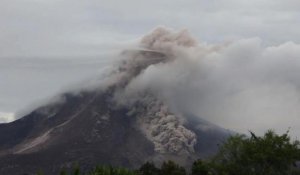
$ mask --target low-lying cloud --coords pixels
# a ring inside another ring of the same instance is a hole
[[[215,45],[209,45],[201,43],[197,43],[186,31],[175,32],[170,29],[158,28],[142,39],[141,46],[150,49],[167,54],[175,59],[166,63],[151,65],[129,83],[125,90],[128,97],[132,98],[144,90],[150,91],[168,103],[174,111],[186,114],[194,114],[209,121],[230,129],[241,132],[247,132],[247,130],[251,130],[261,133],[268,129],[274,129],[279,132],[284,132],[290,127],[293,134],[300,134],[300,107],[300,94],[298,73],[300,73],[300,45],[290,42],[275,46],[266,47],[262,45],[262,41],[258,38],[243,39],[234,42]]]
[[[14,113],[0,112],[0,123],[5,123],[13,121],[15,119],[14,114]]]
[[[111,73],[107,72],[104,78],[97,79],[91,84],[90,90],[99,86],[122,85],[121,90],[117,92],[116,99],[129,104],[145,92],[150,92],[167,104],[172,112],[180,114],[192,114],[226,128],[245,133],[248,129],[260,133],[268,129],[274,129],[279,132],[284,132],[290,128],[293,135],[300,135],[300,107],[300,81],[298,77],[300,70],[300,44],[289,42],[274,46],[263,46],[261,38],[251,38],[216,44],[208,44],[199,42],[189,34],[188,30],[176,31],[160,27],[141,38],[138,48],[143,50],[137,58],[130,57],[136,51],[127,51],[122,53],[124,58],[119,68]],[[5,122],[13,116],[0,114],[1,122]],[[148,60],[147,52],[157,56],[156,60]],[[167,59],[163,58],[161,54],[167,55]]]

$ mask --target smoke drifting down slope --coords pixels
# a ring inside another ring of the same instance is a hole
[[[232,129],[240,132],[246,132],[250,129],[260,133],[264,132],[267,128],[273,128],[280,132],[283,132],[290,127],[293,135],[300,135],[300,127],[296,123],[300,123],[299,113],[300,115],[300,97],[299,88],[300,82],[297,76],[300,69],[300,45],[290,42],[277,46],[263,47],[262,41],[258,38],[245,39],[223,44],[215,45],[211,45],[203,43],[199,43],[185,30],[177,32],[170,29],[162,28],[158,28],[142,38],[138,46],[148,51],[152,51],[158,54],[163,54],[167,57],[161,60],[135,59],[129,59],[125,60],[123,66],[126,71],[118,71],[123,75],[119,77],[119,80],[129,75],[127,74],[128,70],[139,70],[127,79],[125,89],[118,92],[115,98],[120,104],[125,104],[129,105],[140,99],[145,91],[159,97],[170,109],[173,112],[180,116],[182,114],[193,114],[224,127]]]
[[[148,160],[160,163],[165,160],[171,159],[185,166],[189,165],[194,159],[211,155],[217,151],[217,144],[228,136],[229,132],[207,121],[232,129],[243,131],[251,129],[257,132],[261,129],[272,128],[285,130],[291,125],[293,133],[298,133],[299,97],[299,82],[297,76],[300,66],[299,57],[300,53],[298,44],[288,43],[275,47],[262,47],[260,39],[248,39],[220,45],[209,45],[197,42],[185,31],[176,32],[170,29],[158,28],[142,38],[136,50],[126,50],[121,53],[119,64],[110,71],[98,82],[84,90],[80,89],[71,93],[66,93],[59,97],[59,103],[50,103],[37,109],[20,119],[8,124],[0,124],[0,174],[18,174],[25,172],[35,172],[41,167],[52,174],[63,167],[70,167],[71,163],[75,161],[85,164],[86,170],[96,163],[109,164],[118,166],[137,167]],[[16,173],[15,167],[20,167]],[[59,155],[59,159],[52,156]]]
[[[146,161],[152,161],[159,164],[166,160],[173,160],[184,166],[189,166],[196,158],[209,156],[216,152],[218,144],[228,136],[228,131],[193,116],[170,107],[167,96],[161,95],[159,90],[151,87],[143,87],[136,83],[141,78],[152,68],[173,64],[178,60],[185,60],[185,50],[194,49],[198,44],[185,32],[173,33],[161,27],[143,38],[140,44],[141,49],[135,50],[127,50],[121,53],[122,59],[117,67],[107,74],[96,89],[91,88],[70,93],[65,93],[58,97],[59,102],[49,103],[34,110],[22,118],[11,123],[0,125],[0,174],[18,174],[26,172],[34,172],[41,168],[50,174],[54,174],[63,167],[69,168],[74,161],[84,165],[84,169],[87,170],[96,164],[106,164],[136,168]],[[9,137],[3,133],[10,133]]]
[[[113,72],[109,80],[113,77],[117,77],[114,82],[109,82],[113,84],[108,85],[108,89],[111,88],[115,89],[114,94],[114,100],[120,107],[125,106],[132,109],[128,114],[138,116],[138,125],[147,137],[155,145],[155,151],[162,153],[172,153],[184,155],[188,155],[194,152],[194,145],[197,143],[196,134],[189,130],[183,126],[184,122],[180,117],[171,112],[164,103],[163,99],[158,99],[151,89],[145,89],[139,92],[140,95],[136,96],[128,96],[126,89],[134,79],[141,75],[149,66],[153,66],[159,64],[167,64],[175,60],[175,49],[182,47],[191,47],[195,45],[195,42],[187,33],[183,32],[173,34],[163,28],[159,28],[152,33],[144,37],[141,42],[142,50],[134,51],[129,50],[122,52],[122,56],[126,58],[121,63],[117,71]]]

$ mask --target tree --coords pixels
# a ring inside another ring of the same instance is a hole
[[[60,175],[67,175],[67,173],[64,169],[60,171]]]
[[[210,173],[210,167],[209,163],[203,161],[199,159],[200,160],[197,160],[193,163],[192,168],[192,173],[190,174],[195,175],[209,175]]]
[[[80,167],[78,163],[76,163],[73,167],[72,175],[80,175],[81,174],[80,171]]]
[[[231,136],[220,148],[219,152],[213,160],[215,170],[219,174],[242,175],[282,175],[289,174],[293,165],[300,157],[300,153],[299,148],[300,144],[299,141],[291,141],[290,137],[288,136],[288,132],[282,135],[278,135],[271,130],[269,130],[261,137],[256,136],[253,132],[250,131],[251,137],[247,137],[244,135],[239,135]]]
[[[44,174],[40,169],[37,173],[37,175],[44,175]]]
[[[141,166],[138,172],[140,173],[138,174],[145,175],[158,175],[160,174],[160,170],[154,165],[154,163],[147,162]]]
[[[181,167],[172,161],[168,160],[170,161],[164,162],[163,163],[161,167],[161,174],[164,175],[186,175],[186,172],[184,168],[182,167]]]
[[[111,166],[97,166],[96,168],[88,173],[88,175],[137,175],[137,173],[133,171],[126,168],[115,168]]]

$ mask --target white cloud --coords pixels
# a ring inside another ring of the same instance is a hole
[[[246,110],[249,125],[267,118],[249,119],[256,116],[261,115],[269,117],[274,115],[281,120],[272,120],[274,128],[283,121],[284,129],[289,126],[298,129],[297,122],[291,122],[293,118],[297,121],[298,90],[299,84],[297,78],[299,67],[298,61],[300,40],[299,33],[300,1],[296,0],[203,0],[196,0],[186,1],[182,0],[150,1],[130,0],[126,1],[106,0],[93,0],[89,1],[73,0],[0,0],[0,101],[1,111],[16,111],[34,101],[54,94],[63,87],[69,84],[95,74],[105,65],[92,59],[87,65],[79,61],[86,55],[90,56],[101,55],[114,49],[122,47],[127,41],[137,38],[158,25],[170,26],[177,29],[186,28],[199,40],[210,43],[216,43],[226,41],[232,42],[226,49],[207,55],[203,65],[197,71],[197,63],[192,69],[201,75],[188,72],[183,68],[173,74],[187,79],[196,78],[195,82],[190,84],[191,94],[186,96],[191,102],[190,106],[196,112],[201,110],[203,115],[210,116],[210,120],[222,122],[216,116],[224,111],[227,116],[226,121],[222,121],[223,125],[227,127],[238,120],[239,114]],[[187,83],[177,80],[175,75],[161,80],[166,82],[173,81],[175,88],[180,92],[180,85]],[[157,72],[167,73],[174,70],[168,67]],[[292,117],[282,121],[279,116],[285,114]],[[185,98],[185,93],[177,93],[178,97]],[[148,79],[153,79],[158,76],[145,75]],[[69,60],[60,62],[60,58],[69,57]],[[100,56],[99,60],[106,61],[107,57]],[[56,57],[57,63],[51,62],[52,57]],[[208,96],[205,90],[211,90],[212,94]],[[193,102],[200,103],[202,107],[195,106]],[[271,109],[268,114],[263,111],[267,108]],[[212,108],[213,104],[221,104],[216,108]],[[206,100],[198,102],[195,97]],[[70,64],[70,59],[79,65]],[[162,82],[161,86],[171,86]],[[242,130],[243,125],[239,125],[238,130]],[[246,41],[242,38],[255,38]],[[199,92],[198,87],[205,88]],[[12,57],[20,57],[22,61]],[[36,60],[28,59],[35,56]],[[261,99],[257,103],[254,99]],[[250,115],[251,110],[256,112]],[[244,109],[249,104],[249,109]]]
[[[135,91],[151,90],[170,104],[172,109],[182,113],[191,113],[221,126],[232,129],[239,132],[247,133],[248,130],[252,130],[260,134],[264,132],[268,129],[274,129],[279,132],[283,133],[291,127],[291,133],[295,136],[300,135],[300,110],[298,106],[300,105],[300,82],[298,77],[300,68],[300,45],[290,42],[275,46],[264,47],[261,39],[257,38],[239,40],[228,44],[210,46],[200,43],[199,46],[191,48],[175,48],[171,55],[175,55],[177,59],[173,62],[169,63],[150,66],[144,73],[132,81],[127,89],[127,93],[131,95],[140,94]],[[169,47],[174,46],[166,42],[172,42],[172,40],[163,38],[164,43],[157,42],[157,49],[166,52],[172,51]]]
[[[15,120],[14,113],[0,112],[0,123],[5,123],[10,122],[14,120]]]
[[[99,1],[61,0],[52,1],[48,0],[2,0],[0,3],[0,43],[1,53],[0,57],[9,56],[47,56],[52,55],[57,56],[92,55],[100,53],[106,48],[102,49],[104,44],[113,43],[142,35],[147,31],[158,25],[164,25],[176,28],[188,28],[199,38],[209,42],[218,42],[226,39],[230,40],[236,38],[260,37],[266,44],[279,43],[290,41],[300,42],[298,35],[298,29],[300,24],[298,20],[300,15],[299,6],[299,2],[295,0],[281,1],[266,0],[260,1],[228,0],[215,0],[209,1],[205,0],[195,1],[172,0],[162,1],[157,0],[149,1],[139,1],[135,0],[123,1],[109,1],[103,0]]]

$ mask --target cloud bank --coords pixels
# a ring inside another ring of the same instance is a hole
[[[15,120],[14,113],[10,113],[0,112],[0,123],[5,123],[10,122],[14,120]]]
[[[247,130],[253,130],[259,133],[263,132],[267,129],[275,129],[279,132],[284,132],[290,127],[293,134],[300,135],[300,107],[300,91],[299,87],[300,83],[298,76],[300,72],[300,45],[290,42],[274,46],[266,47],[262,45],[262,41],[258,38],[254,38],[238,40],[234,42],[215,45],[209,45],[199,42],[190,36],[187,31],[181,31],[177,32],[170,29],[163,28],[159,28],[142,38],[140,45],[145,48],[164,53],[174,59],[165,63],[151,65],[145,69],[142,73],[133,79],[126,87],[125,94],[126,99],[137,97],[145,91],[150,91],[168,103],[172,110],[184,114],[193,114],[224,127],[232,129],[239,132],[247,132]]]
[[[78,0],[0,0],[0,7],[0,111],[15,113],[27,104],[43,98],[55,95],[64,86],[94,74],[99,70],[91,65],[70,65],[69,60],[76,61],[78,57],[85,58],[89,55],[93,57],[112,52],[124,47],[132,38],[136,38],[155,26],[162,24],[175,28],[188,28],[196,38],[209,43],[215,43],[246,38],[258,37],[262,39],[261,49],[266,49],[265,45],[279,45],[288,41],[300,42],[298,30],[300,26],[299,19],[300,13],[298,0],[275,1],[271,0],[254,0],[250,1],[244,0],[216,0],[212,1],[202,0],[195,1],[167,0],[163,1],[157,0],[148,1],[130,0],[122,2],[114,0],[107,1],[101,0],[82,1]],[[59,63],[52,67],[53,63],[48,63],[54,60],[64,60],[68,57],[67,63]],[[15,61],[20,57],[23,61]],[[32,62],[34,67],[30,66]],[[74,70],[78,68],[80,71]]]
[[[285,132],[290,126],[292,135],[300,135],[300,107],[300,92],[299,88],[300,82],[297,76],[300,72],[300,45],[290,42],[272,46],[265,46],[260,38],[250,38],[216,44],[206,44],[191,36],[187,30],[177,31],[170,29],[159,27],[143,37],[137,45],[141,49],[145,51],[141,57],[133,58],[129,50],[122,53],[121,67],[111,74],[109,73],[96,81],[103,80],[102,85],[116,82],[121,80],[122,89],[117,96],[129,104],[146,91],[150,92],[166,103],[172,112],[179,114],[192,114],[229,129],[244,133],[250,130],[261,133],[270,128],[280,132]],[[149,60],[147,56],[143,57],[148,52],[157,55],[157,59]],[[12,115],[4,115],[1,122],[11,120]],[[168,59],[160,59],[161,54],[167,55]],[[94,88],[102,83],[92,83]],[[135,69],[140,65],[143,69]],[[93,60],[88,64],[93,64]],[[75,70],[80,70],[80,66]],[[144,58],[140,60],[136,58]]]
[[[263,39],[267,44],[278,43],[285,41],[293,41],[300,42],[298,28],[300,27],[299,18],[300,13],[298,0],[287,0],[283,1],[265,0],[254,0],[250,1],[244,0],[215,0],[211,1],[205,0],[190,1],[176,0],[167,0],[163,1],[157,0],[148,1],[130,0],[120,2],[115,0],[92,0],[88,1],[76,0],[0,0],[0,19],[1,23],[0,28],[0,57],[25,57],[48,56],[64,56],[95,55],[116,47],[116,45],[124,41],[142,34],[146,31],[158,25],[162,24],[176,28],[187,27],[197,36],[206,41],[211,42],[219,42],[228,39],[245,38],[257,36]]]

